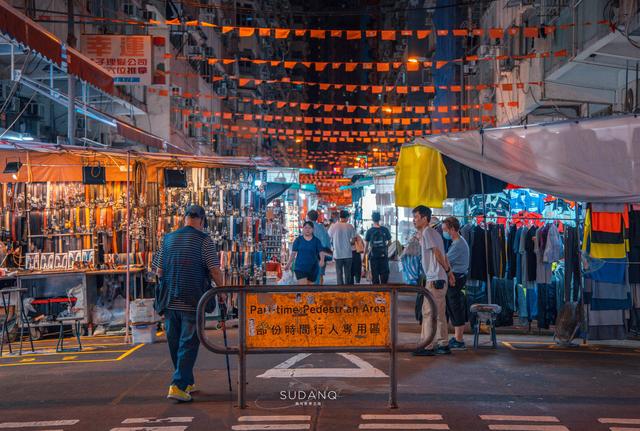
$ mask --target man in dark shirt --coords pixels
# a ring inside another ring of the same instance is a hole
[[[167,340],[175,371],[172,380],[167,398],[184,402],[192,399],[190,394],[194,391],[194,379],[193,370],[198,353],[199,343],[196,328],[196,308],[201,297],[210,287],[211,278],[219,286],[223,286],[223,280],[219,265],[219,259],[212,239],[204,230],[206,218],[205,211],[200,205],[191,205],[186,209],[184,227],[165,235],[162,247],[154,259],[154,264],[161,278],[160,293],[156,299],[156,310],[164,316]]]
[[[380,225],[381,215],[377,212],[373,212],[372,217],[374,224],[366,233],[365,238],[366,246],[365,251],[368,255],[369,262],[373,284],[384,284],[388,283],[389,273],[388,243],[391,239],[391,235],[389,231],[386,227]]]

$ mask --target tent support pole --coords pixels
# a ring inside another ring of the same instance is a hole
[[[488,303],[492,305],[492,293],[491,278],[489,270],[489,256],[488,233],[489,225],[487,219],[486,198],[484,182],[484,174],[480,172],[481,187],[483,208],[483,214],[485,226],[484,230],[485,248],[485,267],[487,275],[487,295]],[[481,139],[482,153],[484,153],[484,130],[480,130]]]
[[[129,150],[127,153],[127,206],[126,213],[127,211],[126,224],[126,251],[127,255],[126,260],[126,288],[125,327],[125,343],[129,343],[132,341],[130,337],[130,322],[129,318],[130,312],[130,293],[131,277],[130,264],[131,266],[130,257],[131,242],[130,227],[131,211],[130,194],[131,185],[130,178],[131,168],[130,163],[131,153]]]

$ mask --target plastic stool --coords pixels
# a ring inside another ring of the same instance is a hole
[[[82,351],[82,346],[80,337],[81,327],[81,323],[80,323],[83,319],[83,317],[75,317],[72,316],[68,317],[62,317],[57,319],[60,324],[59,335],[58,341],[56,347],[56,352],[71,352]],[[76,337],[78,345],[76,348],[64,348],[64,324],[71,324],[75,328]]]
[[[492,349],[497,349],[497,342],[495,320],[502,310],[501,306],[496,304],[475,304],[470,307],[470,312],[476,315],[476,321],[474,327],[474,349],[478,349],[479,345],[480,327],[481,323],[484,322],[490,326],[492,345]]]

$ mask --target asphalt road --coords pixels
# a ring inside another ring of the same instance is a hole
[[[247,410],[235,408],[236,390],[229,394],[224,357],[202,350],[198,360],[196,378],[200,391],[189,404],[177,404],[164,398],[170,378],[170,361],[165,342],[142,346],[120,360],[90,362],[91,354],[85,356],[69,354],[66,361],[61,360],[46,364],[27,363],[23,366],[0,366],[0,430],[69,431],[109,430],[134,431],[254,430],[258,429],[321,430],[392,429],[563,431],[570,430],[640,430],[640,349],[596,346],[562,349],[552,346],[549,339],[502,336],[501,341],[510,340],[497,350],[486,349],[457,352],[448,357],[416,358],[404,353],[399,355],[399,409],[388,410],[388,357],[383,354],[360,354],[356,356],[332,354],[250,356],[248,363]],[[301,400],[312,394],[325,400]],[[235,383],[235,357],[232,357],[232,378]],[[129,350],[113,346],[121,356]],[[306,377],[314,369],[317,377]],[[415,328],[407,322],[402,327]]]

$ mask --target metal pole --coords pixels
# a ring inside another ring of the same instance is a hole
[[[486,197],[484,183],[484,174],[480,172],[481,187],[483,207],[483,211],[485,226],[484,232],[485,246],[485,267],[487,274],[487,295],[488,303],[491,304],[492,302],[492,298],[491,279],[489,271],[489,257],[488,234],[488,228],[486,204]],[[484,157],[484,130],[480,129],[481,143],[481,152]]]
[[[246,388],[246,331],[245,324],[246,312],[245,314],[246,306],[246,296],[245,292],[240,292],[238,296],[239,304],[238,303],[239,313],[239,341],[238,364],[238,407],[242,409],[246,408],[245,394]]]
[[[390,320],[391,346],[389,371],[390,377],[389,402],[389,409],[398,409],[397,398],[397,363],[396,359],[397,331],[398,330],[397,325],[398,321],[397,316],[397,290],[393,287],[391,290],[391,300],[390,309],[391,313]]]
[[[398,242],[399,226],[399,211],[397,205],[395,207],[395,235],[396,247]]]
[[[130,285],[131,281],[130,260],[130,250],[131,246],[130,242],[131,238],[130,233],[131,206],[130,199],[130,190],[131,186],[130,179],[130,175],[131,171],[130,166],[131,151],[127,151],[127,187],[126,232],[126,288],[125,327],[125,343],[131,342],[129,331],[130,327],[129,315],[130,311]]]
[[[67,67],[68,79],[68,112],[67,119],[68,123],[67,128],[67,143],[70,145],[74,145],[75,141],[75,128],[76,124],[75,113],[75,106],[74,102],[75,98],[75,78]],[[68,25],[67,44],[70,47],[75,48],[76,43],[76,39],[74,31],[74,15],[73,0],[67,0],[67,13],[68,17],[67,24]]]

